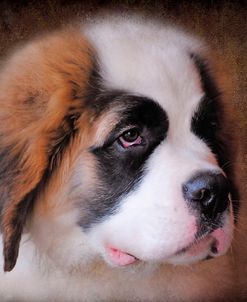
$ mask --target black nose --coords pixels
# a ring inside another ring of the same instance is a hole
[[[229,185],[228,181],[223,174],[218,174],[211,172],[200,172],[183,185],[183,189],[184,198],[194,207],[198,209],[199,208],[202,213],[209,218],[214,219],[218,213],[221,213],[226,210],[229,201],[228,197],[229,193]]]

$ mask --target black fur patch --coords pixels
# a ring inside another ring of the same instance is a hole
[[[220,141],[217,138],[217,134],[221,129],[220,116],[224,115],[223,114],[223,110],[219,101],[220,97],[220,93],[217,88],[211,75],[204,61],[197,55],[193,54],[191,56],[197,68],[200,75],[203,90],[205,93],[205,97],[201,101],[192,119],[191,128],[192,132],[205,141],[218,157]],[[220,160],[220,158],[217,159]]]
[[[114,110],[114,107],[120,108],[119,105],[123,108],[119,114],[119,121],[106,140],[103,146],[90,148],[91,153],[97,158],[97,168],[98,176],[101,182],[97,188],[96,186],[94,196],[84,203],[88,207],[81,212],[86,213],[79,223],[84,229],[90,227],[91,224],[98,222],[117,211],[121,197],[127,194],[136,188],[142,177],[145,172],[145,163],[147,159],[156,147],[165,139],[168,128],[168,119],[166,114],[162,108],[154,101],[144,97],[127,94],[119,91],[103,92],[98,99],[97,109],[101,111]],[[118,138],[128,126],[135,127],[139,129],[142,140],[142,144],[126,148],[121,145]]]
[[[225,131],[223,123],[225,114],[221,99],[221,95],[209,70],[204,60],[197,55],[192,54],[191,57],[195,64],[199,73],[201,79],[202,87],[205,93],[204,97],[201,101],[197,109],[194,113],[191,124],[191,131],[200,138],[205,141],[205,142],[216,156],[219,165],[226,174],[231,184],[231,192],[233,203],[234,213],[235,213],[234,217],[237,218],[237,214],[239,210],[239,196],[237,188],[234,181],[234,168],[232,164],[233,160],[234,152],[229,144],[232,144],[232,136]]]

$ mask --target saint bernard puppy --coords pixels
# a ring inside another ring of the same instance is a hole
[[[173,27],[140,18],[125,18],[116,16],[69,27],[38,38],[12,54],[1,69],[0,82],[0,180],[1,244],[0,301],[192,301],[214,301],[215,297],[224,297],[230,287],[228,281],[227,256],[205,261],[225,254],[230,247],[233,234],[235,204],[232,167],[228,165],[231,153],[225,143],[229,141],[225,128],[225,111],[222,105],[222,94],[203,43]]]

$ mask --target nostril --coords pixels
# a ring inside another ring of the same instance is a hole
[[[184,186],[183,190],[187,198],[188,199],[195,202],[199,202],[203,205],[205,206],[209,205],[212,200],[213,202],[214,196],[213,192],[209,189],[205,188],[200,189],[194,188],[189,188],[186,186]]]
[[[183,194],[185,199],[194,207],[201,210],[207,217],[213,218],[219,213],[223,212],[227,208],[228,204],[229,185],[227,179],[222,174],[218,174],[211,172],[200,172],[194,176],[187,182],[183,186]]]
[[[195,191],[194,196],[194,198],[192,199],[201,201],[206,199],[207,199],[207,198],[209,194],[208,190],[206,189],[202,189]]]
[[[193,198],[192,196],[193,201],[197,201],[202,203],[202,204],[206,206],[207,205],[208,205],[213,198],[213,194],[212,193],[209,189],[203,188],[204,189],[195,190],[193,193]]]

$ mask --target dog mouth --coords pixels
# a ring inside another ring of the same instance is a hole
[[[119,249],[111,246],[107,246],[106,249],[107,255],[111,263],[116,266],[126,266],[132,264],[139,261],[140,260],[136,257],[126,252],[122,251]]]
[[[210,233],[195,239],[194,241],[184,248],[180,249],[175,255],[179,255],[187,253],[192,256],[195,256],[199,254],[207,249],[208,249],[208,257],[211,258],[215,257],[219,254],[223,254],[226,250],[227,243],[225,231],[221,228],[219,228],[214,231]]]
[[[180,264],[184,265],[185,264],[191,264],[200,261],[212,259],[224,255],[230,246],[230,244],[232,239],[232,235],[226,230],[222,228],[218,228],[212,232],[201,237],[195,239],[189,244],[185,247],[179,250],[172,256],[167,260],[167,262],[175,265]]]
[[[175,253],[175,256],[179,256],[184,254],[188,254],[191,256],[196,256],[205,250],[205,246],[209,248],[209,253],[215,254],[215,256],[218,252],[217,245],[217,240],[213,238],[210,236],[206,236],[195,240],[187,246],[181,249]]]
[[[170,257],[166,257],[168,263],[172,263],[181,257],[188,257],[188,263],[193,262],[193,258],[197,261],[211,259],[221,255],[225,253],[228,248],[227,237],[223,229],[219,228],[211,233],[203,236],[201,238],[197,238],[192,242],[185,247],[172,254]],[[107,259],[110,264],[114,266],[127,266],[135,264],[145,260],[139,258],[130,253],[124,251],[114,246],[108,245],[105,250]],[[159,261],[166,261],[165,259]],[[180,261],[176,262],[180,264]],[[155,259],[152,259],[153,262]]]
[[[188,255],[191,257],[195,257],[200,254],[206,250],[210,251],[208,252],[206,257],[209,259],[214,258],[215,256],[218,252],[217,245],[217,241],[210,237],[208,236],[199,240],[198,239],[194,241],[190,244],[184,248],[178,251],[171,256],[172,258],[175,257],[179,256]],[[115,247],[109,246],[106,247],[106,252],[107,258],[109,261],[111,265],[121,267],[132,265],[140,262],[141,261],[146,261],[141,259],[140,259],[135,256],[132,254],[123,251]]]

